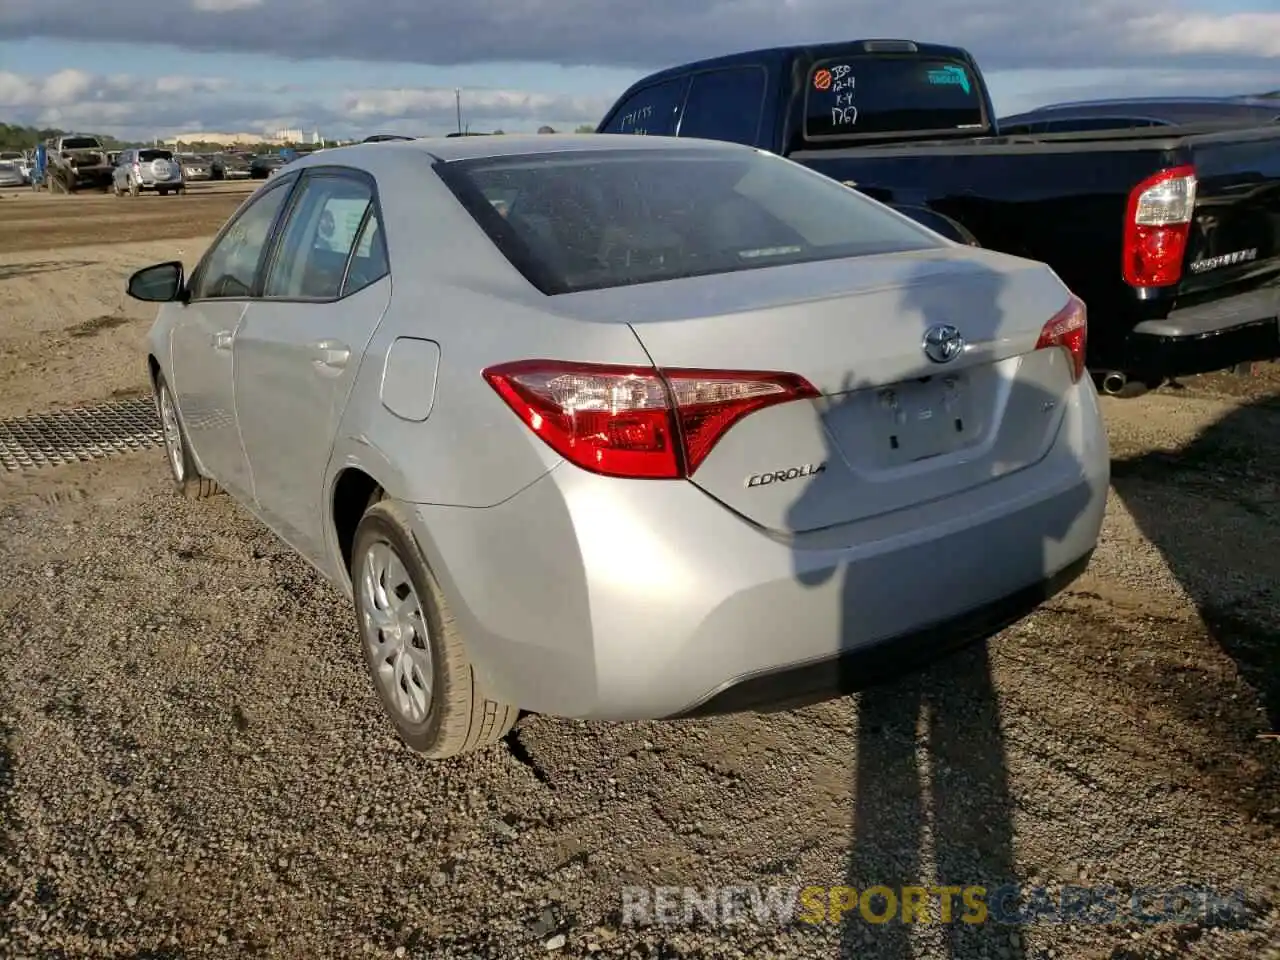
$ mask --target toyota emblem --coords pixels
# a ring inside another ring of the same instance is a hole
[[[939,324],[928,329],[925,334],[922,345],[924,352],[928,359],[936,363],[949,363],[964,352],[966,345],[964,338],[956,327],[948,324]]]

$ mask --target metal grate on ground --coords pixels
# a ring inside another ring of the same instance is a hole
[[[163,439],[153,399],[147,396],[127,400],[0,420],[0,471],[17,472],[97,459],[130,451],[162,445]]]

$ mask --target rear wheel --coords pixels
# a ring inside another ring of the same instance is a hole
[[[203,499],[218,493],[220,489],[215,482],[199,474],[180,420],[172,394],[163,375],[157,374],[155,386],[155,395],[167,459],[175,486],[181,495],[194,500]]]
[[[161,188],[157,191],[161,197],[167,196],[170,191],[165,188]]]
[[[383,707],[404,743],[433,760],[467,753],[503,739],[519,716],[515,707],[487,698],[479,687],[461,638],[436,581],[422,557],[404,512],[393,501],[382,500],[369,506],[356,531],[352,553],[352,575],[355,609],[364,657]]]
[[[141,191],[139,183],[136,178],[130,177],[128,187],[130,195],[135,198],[139,196]]]

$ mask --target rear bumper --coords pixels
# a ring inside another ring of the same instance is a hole
[[[585,719],[638,720],[763,707],[802,696],[829,695],[882,679],[886,665],[908,669],[1000,630],[1078,573],[1098,542],[1109,479],[1109,453],[1094,389],[1087,379],[1069,395],[1057,443],[1040,463],[967,492],[833,529],[786,540],[743,520],[687,481],[626,481],[600,477],[563,464],[503,504],[481,510],[413,504],[415,533],[437,575],[483,687],[496,698],[536,712]]]
[[[1041,604],[1061,592],[1084,573],[1093,555],[1092,549],[1062,569],[1033,584],[954,617],[823,660],[742,679],[671,719],[687,718],[753,710],[790,709],[861,690],[922,668],[947,654],[985,640],[1034,612]]]
[[[1167,318],[1141,322],[1132,330],[1126,348],[1128,370],[1154,377],[1174,377],[1221,370],[1246,362],[1276,359],[1280,353],[1280,287],[1271,287],[1207,304],[1171,312]]]

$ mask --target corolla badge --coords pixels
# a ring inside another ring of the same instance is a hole
[[[925,355],[934,363],[946,363],[952,361],[964,351],[966,344],[964,338],[956,327],[948,324],[939,324],[928,329],[925,334],[922,345]]]

